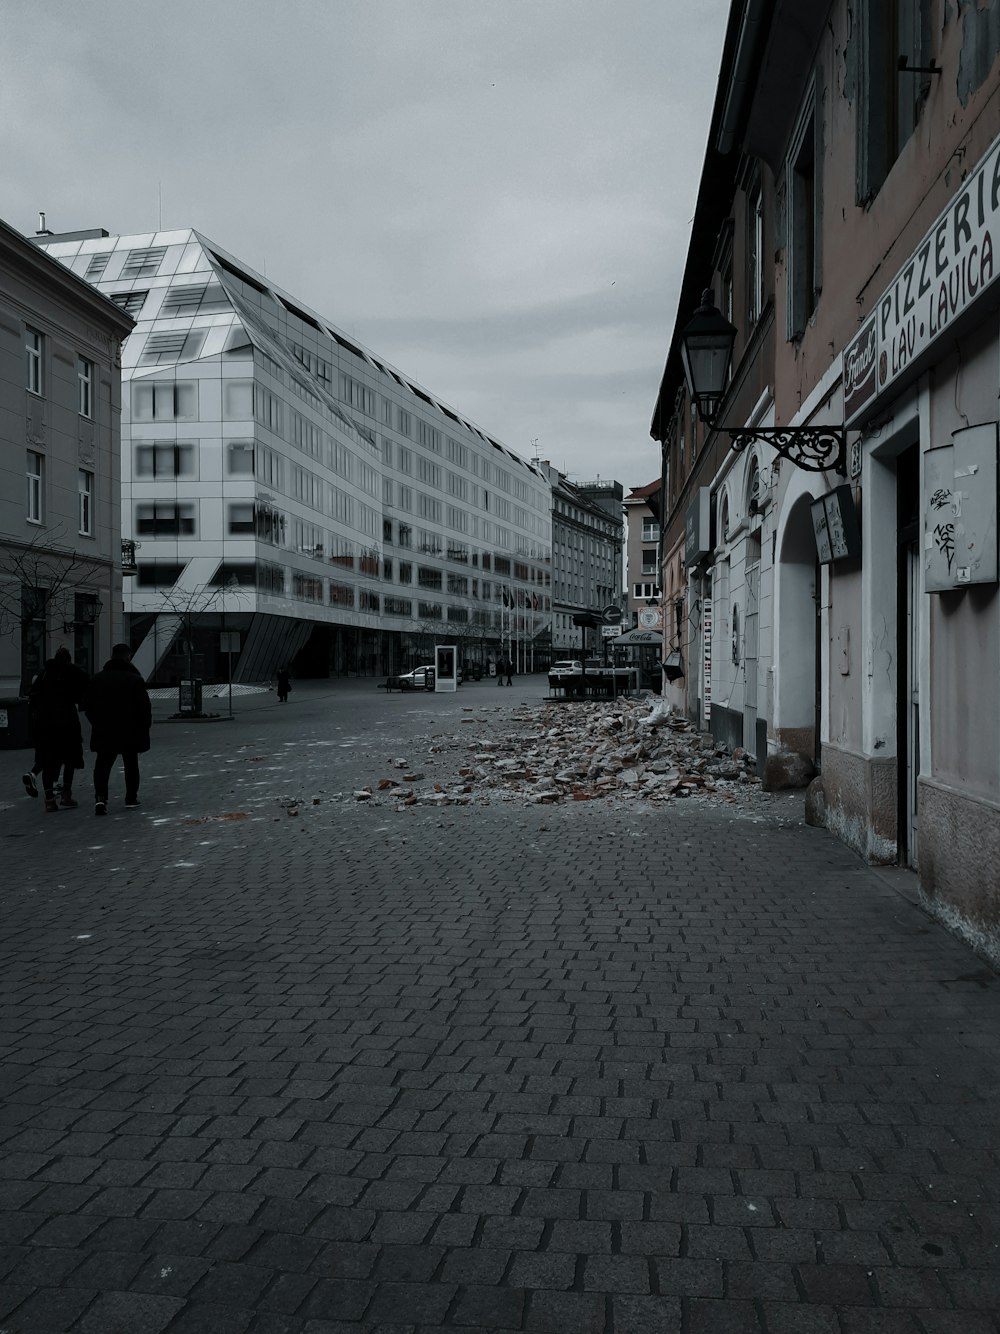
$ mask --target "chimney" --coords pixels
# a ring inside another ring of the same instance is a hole
[[[46,220],[44,211],[40,211],[38,215],[38,228],[36,232],[36,236],[50,236],[54,234],[46,228]]]

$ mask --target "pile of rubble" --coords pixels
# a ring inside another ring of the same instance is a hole
[[[438,778],[414,771],[406,759],[391,761],[399,776],[385,778],[352,794],[357,801],[390,801],[400,806],[462,804],[507,800],[541,804],[609,798],[663,802],[692,797],[736,802],[740,792],[757,783],[752,758],[739,747],[732,752],[692,726],[664,703],[622,699],[571,710],[562,705],[518,706],[508,715],[509,729],[500,734],[491,720],[488,736],[473,741],[461,736],[432,745],[431,757],[462,752],[455,776]],[[439,767],[440,760],[434,759],[427,767]]]

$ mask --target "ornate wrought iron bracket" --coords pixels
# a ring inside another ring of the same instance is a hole
[[[834,426],[787,428],[722,428],[731,436],[733,452],[741,452],[756,441],[770,445],[779,456],[801,469],[812,472],[834,471],[846,477],[846,429]]]

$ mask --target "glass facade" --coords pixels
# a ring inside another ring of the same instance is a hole
[[[138,324],[123,349],[122,536],[139,540],[137,579],[126,582],[125,611],[145,625],[200,596],[205,613],[225,600],[227,610],[382,633],[470,637],[475,626],[481,653],[512,639],[542,647],[551,627],[552,490],[541,472],[196,231],[46,242],[48,251],[135,315]],[[232,567],[254,574],[236,580],[219,582],[219,571]]]

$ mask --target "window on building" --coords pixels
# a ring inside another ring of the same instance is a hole
[[[442,445],[441,440],[441,432],[420,418],[417,419],[418,442],[423,446],[437,453],[441,452]]]
[[[164,296],[160,309],[160,315],[168,317],[225,312],[231,308],[221,284],[217,283],[180,285],[169,288]]]
[[[646,550],[642,550],[641,571],[642,575],[655,575],[657,571],[657,554],[655,550]]]
[[[224,416],[226,420],[249,420],[253,415],[253,386],[251,381],[225,379],[224,384]]]
[[[858,83],[859,97],[857,167],[857,203],[865,204],[877,195],[894,162],[913,133],[930,90],[932,75],[912,73],[913,68],[928,67],[931,62],[931,0],[864,0],[860,7],[861,53]]]
[[[644,599],[655,598],[657,595],[657,584],[649,582],[636,582],[633,587],[633,597],[636,599]]]
[[[157,561],[143,561],[138,564],[137,581],[137,586],[155,588],[170,588],[177,582],[185,568],[185,562]]]
[[[27,455],[27,521],[38,525],[44,523],[44,478],[45,460],[43,454],[28,450]]]
[[[137,444],[135,448],[135,476],[145,478],[194,478],[197,472],[195,447],[193,443],[156,442],[145,444]]]
[[[44,340],[43,335],[29,326],[25,331],[26,373],[26,386],[29,391],[40,396],[43,392],[43,362]]]
[[[228,531],[230,535],[253,535],[255,531],[255,519],[254,506],[252,502],[241,502],[228,505]]]
[[[92,536],[93,530],[94,472],[83,469],[78,469],[78,530],[81,535]]]
[[[339,395],[342,400],[370,417],[375,417],[376,397],[374,391],[364,384],[345,373],[341,372],[339,378]]]
[[[166,381],[131,384],[131,409],[134,420],[191,420],[197,417],[197,384]]]
[[[148,289],[146,290],[114,293],[110,295],[110,299],[130,316],[136,319],[141,311],[148,293]]]
[[[256,565],[256,585],[258,590],[276,595],[283,595],[285,590],[285,567],[270,562],[258,561]]]
[[[166,253],[166,247],[151,247],[131,250],[124,263],[121,276],[123,279],[153,276],[158,272],[161,263]]]
[[[208,584],[212,587],[230,587],[235,586],[250,587],[254,586],[256,575],[256,563],[252,561],[223,561],[219,565]]]
[[[764,302],[764,231],[763,198],[760,176],[756,175],[747,189],[746,275],[747,329],[752,330],[763,312]]]
[[[88,263],[84,276],[88,281],[95,282],[102,277],[111,258],[111,252],[106,252],[92,255]]]
[[[138,503],[136,509],[136,533],[141,535],[168,537],[194,536],[196,531],[195,516],[195,507],[193,503],[164,502]]]
[[[355,604],[355,590],[353,586],[331,580],[329,587],[329,605],[349,609],[353,608]]]
[[[232,441],[227,444],[226,452],[227,458],[227,472],[233,476],[254,476],[254,445],[252,441]]]
[[[658,540],[659,536],[659,525],[655,520],[649,519],[643,519],[642,523],[641,540],[644,542],[654,542]]]
[[[401,584],[411,584],[413,580],[413,568],[411,563],[400,561],[398,564],[398,582]]]
[[[197,357],[203,345],[206,334],[204,329],[186,331],[149,333],[138,363],[144,365],[168,363]]]
[[[94,362],[78,356],[77,363],[78,389],[78,407],[79,415],[88,418],[93,418],[93,390]]]
[[[820,250],[820,210],[819,169],[821,157],[816,148],[815,93],[810,93],[807,108],[801,119],[793,141],[787,164],[788,285],[787,336],[791,339],[801,337],[815,310],[820,284],[819,268]]]

